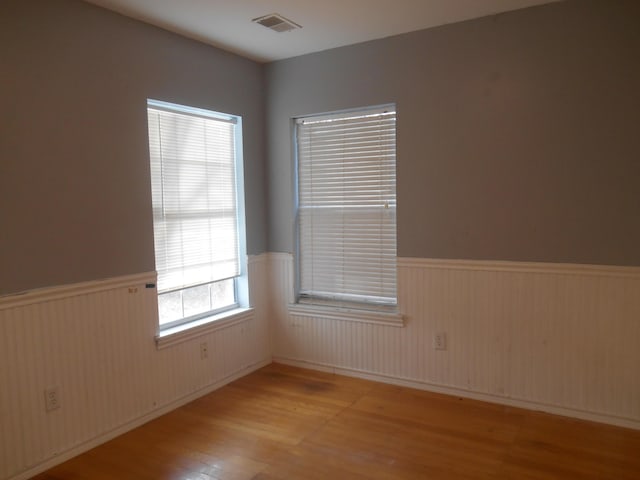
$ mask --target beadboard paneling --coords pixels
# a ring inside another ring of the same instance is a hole
[[[292,301],[293,281],[293,261],[290,255],[270,255],[274,300],[273,315],[275,360],[376,378],[388,381],[476,397],[623,425],[640,429],[640,268],[505,262],[455,261],[400,258],[398,269],[399,306],[405,317],[405,327],[401,328],[290,314],[286,305]],[[447,333],[447,351],[433,349],[433,335],[437,332]]]
[[[145,282],[155,282],[153,274],[117,278],[107,281],[48,289],[0,298],[0,473],[0,479],[25,478],[60,460],[107,439],[114,432],[121,432],[222,384],[271,360],[267,308],[267,264],[265,255],[249,258],[249,277],[253,314],[245,321],[160,350],[156,349],[156,290],[145,288]],[[59,388],[61,408],[47,413],[44,407],[44,389],[55,386]],[[199,345],[208,342],[208,358],[201,360]]]

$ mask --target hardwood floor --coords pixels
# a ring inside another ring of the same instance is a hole
[[[107,479],[281,480],[404,479],[640,479],[640,431],[631,430],[329,374],[273,364],[35,477],[39,480],[84,479],[98,480]]]

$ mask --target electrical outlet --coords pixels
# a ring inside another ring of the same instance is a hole
[[[447,350],[446,333],[442,332],[440,332],[433,335],[433,348],[437,350]]]
[[[208,346],[206,342],[202,342],[200,345],[200,355],[201,359],[205,359],[208,358]]]
[[[60,408],[60,402],[59,391],[58,387],[53,387],[45,390],[45,411],[49,412],[50,411]]]

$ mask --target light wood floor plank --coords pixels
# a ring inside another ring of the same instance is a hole
[[[37,476],[34,480],[152,480],[323,480],[478,479],[495,480],[518,479],[545,480],[559,479],[640,480],[640,432],[546,414],[281,365],[272,364],[149,423]]]

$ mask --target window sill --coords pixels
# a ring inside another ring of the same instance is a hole
[[[404,327],[404,318],[402,314],[394,312],[386,312],[371,310],[348,308],[343,308],[335,306],[303,304],[300,303],[296,304],[289,304],[288,309],[289,314],[298,316],[311,317],[319,317],[329,319],[365,323],[397,327]]]
[[[157,349],[162,349],[190,340],[200,337],[211,332],[237,324],[252,318],[254,310],[253,308],[238,308],[227,311],[170,328],[163,330],[155,337]]]

